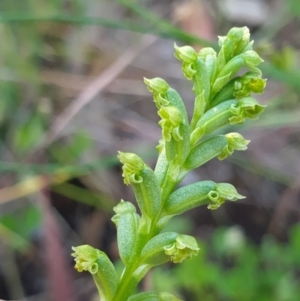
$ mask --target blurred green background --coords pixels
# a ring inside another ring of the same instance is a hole
[[[181,73],[180,64],[173,56],[173,44],[217,47],[217,35],[225,35],[232,26],[248,26],[255,41],[255,48],[264,59],[263,74],[268,80],[266,92],[258,97],[259,101],[268,106],[264,114],[255,122],[245,123],[239,131],[252,142],[246,152],[236,153],[226,162],[212,161],[190,175],[185,181],[190,182],[208,179],[233,183],[246,199],[238,203],[225,205],[216,211],[199,208],[177,219],[171,226],[179,231],[195,235],[201,247],[199,256],[176,266],[172,265],[154,270],[141,285],[142,290],[172,291],[186,300],[225,301],[297,301],[300,297],[300,101],[299,93],[300,89],[300,4],[298,0],[220,0],[204,1],[146,0],[140,1],[110,0],[0,0],[0,262],[0,299],[29,300],[97,300],[93,283],[89,275],[76,273],[72,267],[71,246],[88,243],[108,253],[111,259],[117,263],[118,259],[114,227],[111,222],[112,208],[120,199],[133,200],[132,193],[122,182],[120,166],[116,158],[117,150],[134,151],[143,157],[152,167],[155,163],[156,149],[160,133],[155,106],[143,83],[143,78],[162,77],[181,93],[191,113],[193,102],[191,83],[186,81]]]

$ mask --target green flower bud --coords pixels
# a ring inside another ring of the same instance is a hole
[[[123,175],[125,184],[132,184],[133,189],[139,207],[142,213],[151,218],[156,215],[159,211],[161,207],[161,193],[159,184],[155,175],[152,169],[144,163],[142,159],[136,155],[132,153],[124,153],[120,152],[118,157],[123,164]]]
[[[185,162],[184,161],[183,169],[187,171],[194,169],[201,166],[212,159],[220,155],[223,151],[228,145],[228,141],[225,136],[221,135],[216,136],[199,143],[192,148]]]
[[[152,266],[160,265],[169,261],[170,261],[170,257],[165,253],[165,247],[170,245],[171,244],[175,243],[177,236],[178,238],[178,233],[172,232],[164,232],[154,237],[146,244],[141,253],[142,262],[146,264],[148,264]]]
[[[165,140],[165,147],[166,157],[169,163],[176,158],[179,164],[184,161],[186,157],[189,150],[189,128],[188,124],[183,124],[183,115],[178,109],[174,107],[169,106],[167,107],[161,107],[158,113],[162,119],[159,124],[162,128],[162,135]]]
[[[75,252],[71,254],[75,259],[76,264],[75,265],[75,269],[80,272],[85,271],[87,271],[93,274],[97,273],[98,269],[98,265],[97,262],[98,256],[104,253],[88,245],[81,245],[83,246],[73,247],[72,246],[72,250]]]
[[[219,208],[225,201],[225,200],[234,201],[245,198],[245,197],[237,193],[237,192],[234,186],[230,184],[226,183],[218,183],[220,184],[216,184],[216,191],[211,191],[209,194],[210,204],[208,205],[208,209],[214,210]]]
[[[235,44],[242,42],[246,43],[246,45],[249,43],[250,33],[249,29],[246,27],[237,28],[239,27],[232,27],[227,34],[227,38],[229,39]]]
[[[71,248],[75,252],[71,254],[75,259],[75,267],[79,272],[86,271],[90,272],[98,289],[101,299],[106,300],[111,300],[116,291],[118,282],[116,273],[115,269],[113,265],[105,253],[92,247],[88,245],[83,245],[76,247]]]
[[[175,107],[169,106],[162,106],[158,112],[158,113],[162,120],[158,122],[161,127],[162,127],[163,137],[166,141],[170,141],[172,137],[177,141],[181,140],[183,139],[179,131],[179,127],[183,121],[183,117],[181,112]]]
[[[131,213],[136,213],[136,209],[134,205],[130,202],[126,202],[122,199],[120,203],[113,208],[116,214],[110,219],[116,224],[114,225],[118,225],[118,223],[119,219],[122,214]]]
[[[193,128],[203,113],[210,94],[210,81],[215,77],[216,71],[216,55],[215,51],[211,48],[204,48],[197,54],[194,49],[188,46],[178,47],[175,44],[175,57],[182,61],[182,69],[185,77],[189,80],[193,80],[194,84],[193,89],[194,94],[195,92],[195,106],[194,114],[192,119],[191,126]]]
[[[256,119],[260,113],[264,110],[265,106],[261,105],[253,98],[249,97],[247,97],[237,100],[231,100],[225,101],[221,103],[209,110],[201,117],[196,126],[196,128],[191,134],[191,145],[195,145],[197,142],[203,135],[208,134],[221,127],[228,124],[232,124],[243,123],[246,118]]]
[[[235,187],[231,184],[227,183],[216,183],[217,191],[221,197],[227,200],[231,201],[235,201],[240,199],[244,199],[245,197],[241,195],[237,192]]]
[[[186,63],[193,63],[197,58],[197,54],[195,50],[190,46],[186,46],[178,47],[175,42],[174,45],[174,47],[175,51],[174,56],[179,60]]]
[[[204,47],[206,48],[202,48],[198,53],[198,56],[204,60],[205,61],[206,61],[208,57],[213,56],[211,57],[216,57],[217,53],[216,52],[213,48],[209,47]]]
[[[252,50],[249,50],[241,54],[242,58],[244,59],[245,65],[246,66],[251,69],[251,68],[256,66],[265,61],[260,57],[256,51]],[[260,71],[259,73],[261,73]]]
[[[189,258],[190,258],[195,255],[197,255],[199,250],[200,250],[194,237],[186,235],[178,235],[175,242],[169,245],[164,247],[165,253],[170,256],[171,260],[175,263],[181,263],[184,259]]]
[[[260,75],[252,72],[249,72],[241,77],[236,77],[230,80],[214,97],[208,105],[208,109],[214,107],[222,102],[235,98],[241,98],[250,96],[251,93],[263,93],[266,85],[266,79],[262,79]]]
[[[222,152],[217,156],[219,160],[224,160],[234,152],[234,150],[246,150],[248,145],[250,141],[243,138],[243,136],[238,133],[228,133],[230,134],[226,134],[225,136],[228,142],[228,144],[224,147]]]
[[[162,128],[162,134],[164,141],[160,143],[158,150],[161,152],[163,148],[165,148],[167,160],[170,162],[176,158],[178,164],[181,164],[185,159],[189,151],[189,138],[190,132],[188,116],[184,103],[177,91],[169,87],[166,82],[157,78],[153,80],[145,80],[146,83],[150,88],[153,93],[156,104],[159,109],[158,113],[161,118],[159,124]],[[156,87],[161,85],[163,89]]]
[[[164,106],[169,105],[169,101],[166,98],[166,92],[169,88],[169,87],[168,83],[164,80],[160,78],[156,78],[150,79],[144,78],[144,82],[147,86],[148,90],[152,93],[153,93],[153,99],[158,109],[162,106]]]
[[[217,62],[217,58],[215,50],[209,47],[205,47],[200,50],[198,54],[199,58],[201,58],[205,63],[208,77],[210,82],[214,82],[216,73]]]
[[[128,185],[132,183],[138,183],[142,182],[142,180],[139,176],[139,174],[143,169],[145,167],[145,163],[144,162],[140,157],[133,153],[124,153],[119,151],[118,153],[119,153],[118,157],[120,161],[123,165],[122,170],[123,170],[123,174],[122,175],[124,179],[124,184]]]
[[[233,115],[233,116],[229,118],[230,124],[242,123],[247,118],[253,119],[257,119],[259,114],[260,114],[264,111],[265,105],[260,105],[254,98],[250,97],[246,97],[238,100],[238,104],[231,107],[231,111]]]
[[[233,132],[225,135],[226,139],[227,138],[229,145],[235,149],[236,150],[246,150],[247,148],[247,146],[250,142],[250,140],[246,140],[241,134],[234,132]]]
[[[141,212],[150,218],[152,218],[159,213],[161,206],[161,192],[159,184],[155,175],[153,171],[150,167],[146,166],[140,173],[139,175],[143,182],[137,183],[132,184],[135,196]]]
[[[188,46],[178,47],[175,43],[174,45],[175,51],[174,55],[178,60],[182,61],[182,70],[184,75],[188,80],[192,80],[195,74],[196,74],[196,70],[194,68],[194,64],[197,58],[197,54],[195,50],[192,47]]]
[[[248,28],[244,27],[240,28],[234,27],[228,32],[227,36],[221,37],[219,37],[219,45],[223,51],[224,54],[226,58],[226,62],[227,62],[235,56],[238,55],[244,51],[245,51],[245,48],[249,45],[250,33]]]
[[[135,213],[136,211],[136,209],[134,205],[130,202],[124,201],[122,198],[120,202],[120,203],[113,207],[114,212],[115,210],[116,215],[120,215],[126,213]]]
[[[257,73],[261,75],[261,70],[255,67],[264,61],[263,60],[256,52],[252,50],[247,50],[249,51],[244,52],[239,55],[232,58],[220,71],[217,76],[217,80],[219,78],[228,78],[228,80],[233,76],[243,67],[247,67],[252,71]],[[213,98],[216,94],[218,92],[224,87],[227,82],[224,80],[218,81],[216,80],[211,90],[211,97]]]
[[[236,80],[234,83],[234,88],[235,90],[233,94],[234,97],[239,98],[250,96],[251,92],[258,93],[263,93],[266,85],[266,79],[262,79],[260,75],[256,73],[250,72],[249,72],[244,75]]]
[[[134,246],[136,242],[139,225],[139,215],[136,213],[124,213],[119,216],[117,228],[117,238],[118,246],[120,257],[122,261],[125,265],[128,264],[130,258],[133,252]]]
[[[237,55],[243,52],[245,48],[249,45],[250,39],[250,32],[248,28],[247,27],[243,27],[241,28],[234,27],[228,32],[227,36],[232,42],[234,46],[233,56]]]
[[[233,201],[244,198],[244,197],[238,194],[236,190],[231,184],[221,183],[217,184],[212,181],[203,181],[191,184],[178,189],[170,195],[169,199],[168,199],[164,208],[164,215],[176,215],[181,214],[192,209],[203,205],[208,204],[208,209],[216,209],[227,200]]]
[[[169,101],[169,106],[162,106],[158,112],[159,116],[163,119],[158,123],[162,128],[162,134],[165,141],[165,146],[166,156],[169,162],[170,162],[176,158],[178,165],[182,164],[188,154],[189,150],[189,142],[190,130],[187,112],[183,101],[178,93],[173,88],[169,88],[165,95],[167,100]]]

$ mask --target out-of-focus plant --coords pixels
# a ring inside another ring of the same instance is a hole
[[[217,229],[212,238],[209,244],[198,242],[201,248],[201,252],[198,256],[175,267],[171,271],[160,268],[154,271],[152,275],[154,286],[158,291],[169,289],[189,296],[188,300],[199,300],[205,295],[205,300],[212,301],[226,300],[235,301],[243,301],[260,300],[264,301],[275,300],[298,301],[300,293],[300,281],[299,277],[300,263],[300,258],[299,254],[300,246],[300,226],[296,225],[290,231],[290,236],[289,243],[284,245],[277,242],[271,237],[265,236],[262,242],[259,246],[255,246],[247,240],[240,228],[235,226],[226,229],[222,228]]]
[[[256,119],[264,109],[250,94],[263,92],[266,82],[261,76],[261,71],[257,66],[263,61],[253,49],[248,28],[231,28],[226,36],[219,38],[220,50],[218,54],[211,48],[203,48],[198,53],[190,46],[179,47],[175,44],[175,57],[182,62],[182,70],[185,77],[193,82],[193,90],[195,97],[193,116],[190,121],[184,103],[178,92],[171,88],[167,82],[161,78],[145,79],[146,84],[154,99],[160,118],[159,124],[162,129],[162,138],[157,148],[159,155],[154,171],[137,154],[119,152],[119,158],[123,166],[124,184],[132,185],[140,214],[132,203],[123,200],[114,208],[115,214],[111,220],[117,225],[117,238],[120,257],[125,267],[119,279],[113,264],[105,253],[88,245],[74,247],[75,267],[79,272],[88,271],[92,275],[102,301],[177,300],[179,299],[169,293],[144,292],[135,294],[137,285],[152,267],[171,261],[177,263],[198,254],[199,248],[194,237],[173,232],[162,232],[171,218],[201,205],[207,205],[209,209],[218,209],[226,200],[235,201],[244,197],[238,193],[233,185],[226,183],[216,183],[212,181],[203,181],[177,188],[178,185],[189,172],[216,157],[220,160],[227,158],[236,150],[245,150],[249,142],[238,133],[229,133],[225,135],[210,135],[216,130],[225,125],[243,123],[247,118]],[[249,69],[247,73],[241,76],[235,76],[243,68]]]

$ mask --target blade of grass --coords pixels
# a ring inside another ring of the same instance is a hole
[[[260,175],[271,180],[288,186],[292,183],[293,183],[293,177],[282,173],[278,170],[274,170],[274,169],[264,165],[262,165],[254,161],[249,160],[249,158],[245,159],[240,156],[236,155],[234,157],[230,157],[229,160],[236,165],[255,174]]]
[[[113,200],[103,195],[101,195],[92,191],[73,185],[69,183],[66,182],[52,187],[51,190],[55,192],[64,196],[68,197],[85,204],[99,208],[100,208],[106,211],[111,211],[112,208],[114,204]]]
[[[215,48],[218,46],[216,44],[200,38],[193,35],[188,34],[181,30],[173,26],[169,26],[158,24],[156,22],[156,26],[143,26],[140,24],[136,24],[133,22],[124,20],[120,21],[111,20],[102,18],[82,16],[72,15],[63,15],[59,14],[51,15],[36,15],[29,13],[28,14],[24,13],[21,14],[17,13],[0,13],[0,23],[8,24],[14,23],[41,22],[48,22],[69,23],[75,25],[95,25],[102,26],[114,29],[127,30],[139,33],[149,33],[154,34],[161,37],[171,39],[177,39],[183,42],[188,43],[198,43],[204,46],[209,46]]]
[[[136,1],[120,0],[116,0],[119,4],[127,8],[133,12],[137,15],[143,20],[147,20],[151,24],[150,28],[154,27],[155,33],[157,27],[158,32],[164,33],[166,36],[164,37],[174,38],[184,42],[192,44],[194,43],[198,43],[202,45],[207,47],[218,48],[217,44],[196,36],[187,33],[183,31],[165,19],[152,12],[147,8],[141,5]]]
[[[59,172],[73,176],[78,176],[90,173],[94,171],[101,170],[109,167],[114,165],[119,162],[115,156],[106,157],[96,161],[90,163],[78,165],[71,165],[49,164],[24,164],[17,162],[10,162],[0,161],[0,172],[12,172],[20,174],[28,173],[35,174],[45,174],[49,175]]]
[[[283,70],[278,68],[271,63],[270,62],[266,62],[261,66],[262,72],[267,76],[265,77],[270,77],[274,79],[284,83],[288,86],[296,89],[299,90],[299,86],[300,78],[299,72],[296,70]]]

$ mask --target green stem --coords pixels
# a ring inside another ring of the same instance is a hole
[[[115,301],[126,301],[134,291],[141,279],[135,279],[133,276],[134,273],[140,265],[140,254],[143,248],[149,240],[159,233],[162,230],[156,226],[161,216],[165,202],[174,189],[178,183],[177,177],[168,177],[168,172],[167,174],[168,181],[162,188],[162,194],[164,197],[161,210],[159,214],[158,214],[151,220],[151,224],[149,232],[146,236],[144,234],[140,233],[139,237],[132,255],[128,265],[124,268],[122,276],[120,280],[116,294],[113,299]],[[172,187],[172,189],[169,188]]]
[[[115,301],[126,301],[128,298],[133,292],[138,283],[138,282],[134,281],[133,274],[138,267],[140,263],[140,253],[145,243],[143,245],[142,243],[138,241],[131,257],[131,259],[127,266],[124,268],[117,291],[113,299]]]

